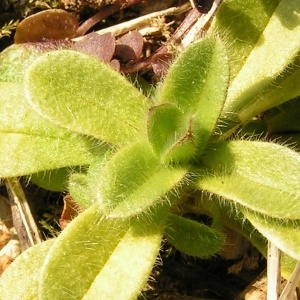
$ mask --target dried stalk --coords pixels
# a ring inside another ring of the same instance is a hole
[[[36,224],[31,212],[28,202],[26,198],[22,187],[18,179],[14,178],[9,178],[5,180],[13,214],[13,220],[14,226],[18,234],[20,240],[22,251],[38,243],[42,242],[41,234]]]
[[[267,300],[277,300],[280,294],[281,279],[280,262],[280,250],[270,241],[268,241],[268,251],[267,272]]]

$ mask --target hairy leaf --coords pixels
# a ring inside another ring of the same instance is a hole
[[[4,299],[9,300],[17,299],[28,300],[37,299],[38,286],[40,279],[40,275],[41,267],[48,252],[54,241],[54,239],[51,239],[36,245],[30,248],[17,257],[13,263],[5,271],[0,278],[0,299]],[[18,279],[16,284],[16,278]]]
[[[198,186],[202,189],[225,198],[233,203],[237,203],[254,211],[272,217],[284,219],[299,219],[300,215],[299,210],[300,196],[299,192],[300,188],[299,172],[300,168],[300,155],[296,152],[286,147],[271,143],[250,141],[232,141],[215,144],[205,152],[203,163],[210,168],[203,171],[198,182]]]
[[[151,108],[149,112],[148,129],[148,136],[153,148],[165,163],[172,162],[184,162],[189,160],[195,156],[195,146],[190,126],[190,120],[184,116],[181,110],[173,104],[165,103]]]
[[[267,109],[281,104],[269,97],[260,97],[260,93],[265,89],[278,89],[274,83],[275,79],[293,62],[299,51],[300,43],[300,15],[299,17],[300,4],[298,1],[290,0],[281,0],[276,7],[277,0],[272,3],[269,7],[269,1],[264,0],[260,5],[252,4],[255,11],[255,17],[247,21],[254,24],[249,23],[247,28],[250,32],[251,37],[251,28],[254,33],[250,40],[250,46],[251,52],[246,53],[246,59],[242,60],[244,63],[229,87],[227,100],[224,109],[224,113],[232,113],[237,113],[238,118],[243,121]],[[234,1],[243,6],[239,8],[239,12],[234,12],[239,18],[234,20],[236,25],[243,17],[246,22],[247,18],[243,12],[244,9],[244,1]],[[231,0],[228,4],[224,3],[224,10],[230,11]],[[237,47],[233,46],[235,52],[242,51],[241,47]],[[260,13],[256,8],[260,7]],[[239,45],[238,42],[233,45]],[[227,26],[226,30],[230,30]],[[294,94],[292,90],[291,95]]]
[[[40,115],[54,123],[75,132],[83,133],[94,137],[111,144],[121,146],[146,135],[146,119],[147,111],[151,102],[136,89],[123,77],[104,63],[85,54],[69,50],[62,50],[48,53],[35,61],[31,66],[25,76],[25,87],[29,103]]]
[[[208,31],[208,35],[215,36],[217,33],[224,40],[228,55],[230,67],[230,81],[232,81],[241,69],[262,34],[275,10],[281,0],[274,0],[270,1],[264,0],[260,1],[254,0],[223,0]]]
[[[44,119],[31,109],[26,100],[23,93],[23,85],[14,83],[0,83],[0,160],[1,164],[0,177],[8,177],[25,175],[41,171],[55,169],[67,166],[76,165],[82,165],[90,163],[96,155],[100,155],[106,151],[107,146],[101,144],[90,137],[75,133],[53,124]]]
[[[300,220],[296,220],[288,221],[280,219],[270,218],[266,216],[250,210],[242,209],[242,211],[247,219],[251,222],[254,227],[269,240],[272,242],[282,251],[298,261],[300,260],[300,231],[299,233]]]
[[[147,217],[136,219],[105,219],[99,210],[98,205],[94,205],[81,214],[73,221],[67,227],[57,239],[48,254],[42,269],[41,282],[39,288],[39,299],[54,299],[58,298],[71,299],[93,299],[96,294],[104,299],[132,299],[137,296],[147,279],[159,250],[163,227],[167,212],[166,207],[162,207],[152,214],[151,220]]]
[[[207,226],[198,222],[181,217],[173,214],[169,214],[166,224],[165,231],[165,235],[169,242],[177,249],[188,255],[204,258],[215,254],[223,245],[225,241],[225,237],[223,233],[216,229]]]
[[[229,74],[226,51],[221,41],[215,38],[209,38],[196,42],[179,56],[170,69],[161,88],[159,99],[159,103],[173,103],[187,116],[191,118],[193,138],[198,149],[197,153],[200,156],[215,128],[216,123],[223,106],[226,97]],[[180,136],[175,130],[174,134]]]
[[[180,183],[187,173],[186,168],[170,168],[160,165],[159,159],[157,158],[148,142],[139,142],[123,148],[116,153],[105,165],[97,170],[95,175],[98,179],[94,188],[94,193],[99,201],[101,207],[105,210],[109,217],[127,217],[144,212],[155,204]]]

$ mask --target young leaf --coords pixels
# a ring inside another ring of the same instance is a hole
[[[162,86],[159,96],[159,103],[174,103],[187,117],[191,118],[193,138],[198,149],[197,152],[199,156],[204,149],[209,138],[212,134],[226,97],[229,74],[226,51],[221,41],[216,38],[209,38],[196,42],[179,56],[171,67]]]
[[[86,174],[79,173],[75,173],[70,175],[68,185],[68,190],[70,194],[70,195],[81,207],[86,208],[90,207],[91,205],[95,203],[95,199],[91,196],[91,193],[89,193],[89,185],[88,181],[87,176]]]
[[[41,115],[52,122],[70,130],[92,136],[111,144],[119,146],[127,144],[131,141],[139,139],[146,136],[146,115],[151,102],[144,96],[123,77],[118,73],[102,62],[85,54],[69,50],[51,52],[39,58],[32,64],[25,77],[25,87],[30,105]]]
[[[300,260],[300,231],[299,233],[300,220],[295,220],[289,221],[280,219],[270,218],[266,216],[250,210],[245,209],[241,209],[245,216],[259,232],[272,242],[282,251],[298,261]]]
[[[100,167],[93,176],[97,177],[97,182],[93,189],[95,196],[100,203],[100,207],[108,213],[108,217],[114,218],[119,217],[127,217],[141,213],[157,203],[157,201],[163,198],[168,192],[176,187],[180,183],[187,173],[187,170],[183,168],[168,168],[160,165],[159,160],[154,153],[151,146],[148,142],[139,142],[123,148],[117,152],[114,156],[109,159],[105,165]]]
[[[98,178],[100,170],[101,170],[108,159],[112,153],[111,151],[106,151],[105,155],[96,157],[90,164],[88,170],[87,174],[81,173],[75,173],[71,175],[68,182],[69,184],[68,189],[69,187],[69,192],[71,196],[81,207],[85,208],[89,207],[97,201],[95,191],[95,185],[97,185],[99,178]]]
[[[181,217],[173,214],[169,214],[166,224],[165,231],[165,235],[169,242],[177,249],[188,255],[204,258],[212,255],[216,253],[223,245],[225,241],[225,237],[223,233],[216,229],[207,226],[198,222]]]
[[[5,271],[0,278],[0,299],[4,299],[8,300],[19,299],[26,300],[37,299],[38,285],[39,284],[41,267],[44,261],[46,255],[53,243],[55,239],[51,239],[36,245],[30,248],[17,257],[13,263]]]
[[[299,192],[300,188],[299,172],[300,168],[300,154],[286,147],[267,142],[243,141],[231,141],[215,144],[205,152],[203,162],[209,169],[202,172],[198,182],[198,187],[220,196],[234,203],[238,203],[254,211],[271,217],[283,219],[300,219],[300,214],[299,210],[300,196]]]
[[[99,141],[94,140],[89,137],[69,131],[59,126],[53,124],[42,118],[30,108],[24,96],[23,85],[16,83],[0,83],[0,160],[1,164],[0,177],[8,177],[25,175],[41,171],[59,168],[72,165],[82,165],[89,164],[96,155],[101,155],[107,148],[105,144],[100,145]]]
[[[154,212],[150,219],[146,216],[138,219],[105,219],[98,209],[98,205],[94,205],[81,214],[66,227],[49,251],[43,266],[38,298],[42,300],[47,299],[92,299],[100,295],[104,299],[132,299],[136,297],[146,281],[159,251],[161,238],[168,208],[162,206]]]
[[[184,179],[187,174],[187,169],[181,168],[161,168],[156,171],[153,175],[144,180],[146,181],[138,187],[119,204],[109,213],[108,217],[113,218],[125,218],[129,217],[143,213],[150,213],[146,211],[153,207],[159,202],[169,201],[169,197],[168,193],[173,191],[181,185]]]
[[[185,162],[193,158],[196,149],[191,132],[190,121],[185,117],[180,109],[174,105],[169,103],[165,103],[151,108],[149,112],[148,123],[148,137],[154,149],[164,163]]]

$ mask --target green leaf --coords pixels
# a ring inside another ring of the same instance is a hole
[[[89,164],[94,157],[106,151],[107,146],[86,136],[72,132],[51,123],[41,117],[30,108],[24,96],[23,85],[15,83],[0,83],[0,165],[1,163],[0,177],[8,177],[24,175],[46,170],[55,169],[67,166]]]
[[[99,178],[99,173],[108,159],[112,155],[112,151],[107,151],[104,155],[96,157],[91,163],[88,170],[86,174],[82,173],[75,173],[70,176],[69,181],[69,192],[72,197],[81,207],[88,208],[97,201],[95,190],[95,186],[97,185]]]
[[[33,61],[44,52],[43,49],[36,46],[37,42],[36,44],[21,44],[17,45],[15,44],[10,46],[0,53],[0,82],[22,82],[24,78],[25,73],[28,68]]]
[[[110,257],[105,265],[97,276],[91,287],[83,299],[96,299],[100,294],[103,299],[113,299],[117,300],[122,299],[136,299],[147,281],[156,259],[160,248],[164,224],[169,208],[168,206],[160,206],[151,215],[151,221],[149,221],[149,216],[145,216],[138,220],[135,220],[118,245]]]
[[[94,205],[88,209],[73,220],[59,236],[50,250],[43,265],[39,289],[38,299],[81,299],[87,291],[102,267],[105,264],[114,248],[130,226],[128,222],[121,222],[103,219],[102,215],[98,209],[98,205]]]
[[[53,170],[49,170],[36,173],[30,175],[30,180],[37,185],[45,189],[53,191],[63,192],[67,190],[68,182],[69,177],[72,172],[74,172],[74,168],[66,167],[62,168],[61,168]]]
[[[300,219],[299,205],[300,201],[300,196],[299,192],[300,188],[299,172],[300,168],[300,154],[286,147],[271,143],[266,142],[244,141],[232,141],[212,145],[205,153],[203,163],[210,168],[203,170],[197,184],[199,188],[220,196],[234,203],[237,203],[256,212],[272,217],[283,219]]]
[[[161,88],[159,99],[159,103],[172,103],[182,110],[185,116],[191,118],[192,130],[193,138],[198,149],[198,155],[200,155],[204,149],[209,138],[214,131],[217,120],[222,109],[225,99],[229,77],[229,73],[227,60],[226,51],[221,41],[215,38],[209,38],[196,42],[179,56],[171,67]]]
[[[129,217],[143,213],[147,214],[149,209],[153,208],[158,202],[169,202],[171,194],[175,192],[179,188],[187,174],[187,169],[181,168],[162,168],[158,170],[154,174],[146,179],[144,183],[139,186],[127,197],[119,204],[109,213],[108,217],[115,218],[125,218]]]
[[[173,162],[184,162],[189,160],[194,157],[196,148],[194,144],[190,126],[190,120],[185,117],[180,109],[173,104],[165,103],[151,108],[149,112],[148,127],[148,134],[149,140],[157,154],[159,155],[164,163]]]
[[[70,176],[68,184],[68,189],[71,196],[81,207],[86,208],[90,207],[91,205],[95,203],[95,199],[91,196],[91,193],[89,193],[89,183],[86,174],[79,173],[75,173]]]
[[[288,101],[300,95],[300,87],[298,83],[300,76],[300,66],[299,68],[300,60],[298,56],[295,61],[288,65],[284,71],[278,75],[278,77],[271,82],[269,86],[259,92],[256,97],[249,105],[240,110],[238,114],[242,122],[246,121],[250,117],[256,115],[273,107],[283,104]],[[277,126],[280,126],[280,120]],[[292,118],[288,121],[292,122]],[[296,111],[293,112],[296,114]]]
[[[265,215],[259,214],[255,211],[245,209],[241,209],[245,216],[259,232],[272,242],[282,251],[298,261],[300,260],[300,231],[299,233],[300,220],[285,221],[280,218],[277,219],[273,218],[269,218]]]
[[[92,136],[108,143],[119,146],[123,145],[146,136],[146,115],[151,102],[144,96],[123,77],[118,73],[102,62],[85,54],[68,50],[61,50],[48,53],[38,59],[32,64],[25,77],[25,86],[29,103],[40,115],[54,123],[70,130]]]
[[[98,205],[94,205],[81,214],[67,226],[50,249],[43,266],[38,298],[42,300],[47,299],[94,299],[100,296],[104,299],[134,299],[138,294],[147,280],[159,250],[161,238],[168,208],[162,206],[153,213],[150,220],[148,216],[137,219],[105,219],[98,209]]]
[[[234,79],[244,64],[260,37],[281,0],[274,0],[270,1],[264,0],[259,1],[255,0],[223,0],[209,29],[207,34],[214,36],[217,34],[223,39],[226,47],[230,66],[230,82]]]
[[[104,166],[100,166],[95,175],[98,179],[94,189],[95,196],[99,201],[101,207],[111,218],[120,217],[124,218],[144,212],[151,207],[156,204],[158,200],[163,200],[165,195],[174,188],[178,187],[188,171],[183,168],[169,168],[160,165],[159,159],[157,158],[148,142],[140,142],[124,147],[115,154]]]
[[[216,253],[222,247],[225,242],[225,237],[223,233],[216,229],[207,226],[198,222],[181,217],[173,214],[169,214],[166,224],[165,231],[165,235],[169,242],[177,249],[188,255],[204,258],[204,257],[208,257]]]
[[[256,10],[256,15],[252,26],[254,32],[257,24],[261,24],[260,18],[269,14],[269,20],[266,21],[265,16],[263,22],[265,26],[259,34],[259,38],[254,40],[250,44],[253,48],[247,57],[241,69],[234,79],[229,87],[227,100],[224,109],[224,113],[236,113],[240,120],[244,121],[261,112],[278,104],[268,97],[261,99],[259,93],[265,89],[272,87],[274,81],[294,60],[298,54],[300,46],[300,17],[298,13],[300,9],[300,2],[292,0],[281,0],[273,11],[276,1],[268,9],[269,1],[264,0],[261,6],[261,15]],[[240,18],[244,17],[243,13],[239,13],[239,19],[234,20],[237,24]],[[263,26],[259,25],[259,32]],[[279,88],[273,87],[276,91]]]
[[[54,239],[51,239],[36,245],[30,248],[17,257],[11,265],[5,271],[0,278],[0,299],[12,300],[17,299],[28,300],[37,299],[38,285],[39,284],[41,267],[48,252],[54,241]]]

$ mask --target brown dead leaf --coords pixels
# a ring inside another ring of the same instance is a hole
[[[72,197],[69,195],[68,195],[63,198],[64,204],[63,210],[61,216],[60,220],[59,218],[59,223],[62,229],[64,229],[68,224],[71,221],[82,212],[83,212],[84,209],[78,205],[78,203],[74,201]]]
[[[76,16],[65,11],[61,9],[48,9],[50,10],[45,10],[32,15],[21,21],[17,27],[14,39],[15,43],[19,43],[34,42],[41,41],[45,39],[61,39],[70,38],[74,37],[76,32],[78,28],[78,22]]]
[[[6,268],[10,265],[13,260],[9,257],[5,255],[3,256],[1,256],[0,259],[0,274],[3,273]]]
[[[136,61],[137,60],[141,57],[143,49],[143,38],[141,34],[136,30],[129,32],[118,39],[117,38],[116,44],[116,48],[115,55],[119,58],[123,60],[129,61],[132,60]]]
[[[115,39],[110,32],[102,35],[98,35],[97,33],[91,33],[89,34],[88,34],[83,38],[72,46],[72,49],[78,51],[85,53],[103,61],[107,63],[109,63],[111,60],[114,54],[115,50]]]
[[[0,229],[0,249],[1,249],[8,243],[11,238],[11,234],[8,232],[6,232]]]

